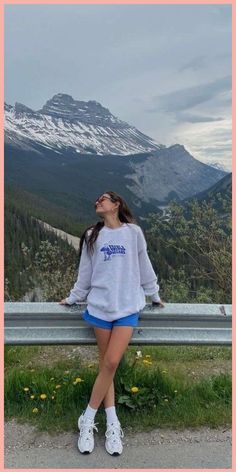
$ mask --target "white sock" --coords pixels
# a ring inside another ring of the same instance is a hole
[[[84,413],[84,417],[89,418],[92,420],[94,420],[96,413],[97,413],[97,409],[94,409],[89,406],[89,403]]]
[[[116,410],[115,406],[110,406],[112,407],[105,408],[106,415],[107,421],[107,423],[112,423],[118,421],[118,416],[117,418]]]

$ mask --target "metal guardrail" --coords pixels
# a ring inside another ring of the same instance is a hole
[[[137,345],[232,345],[232,305],[204,304],[184,304],[166,303],[164,308],[156,308],[148,303],[140,313],[139,327],[135,328],[130,344]],[[96,339],[92,328],[88,326],[81,316],[86,307],[86,303],[79,303],[72,306],[64,306],[57,303],[47,303],[5,302],[5,344],[14,345],[33,345],[80,344],[91,345],[96,344]]]

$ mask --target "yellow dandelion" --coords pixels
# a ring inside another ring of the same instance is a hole
[[[133,393],[137,393],[139,390],[139,388],[135,386],[131,388],[131,392]]]
[[[30,399],[34,399],[35,397],[35,395],[31,395],[30,398]]]
[[[35,408],[31,411],[34,413],[38,413],[39,412],[38,408]]]
[[[144,358],[143,363],[147,365],[149,362],[149,361],[145,359]]]
[[[78,383],[80,383],[84,381],[79,377],[77,377],[73,382],[74,386],[75,385]]]
[[[28,386],[27,388],[26,386],[23,390],[26,392],[30,391],[29,390]]]
[[[151,355],[145,355],[146,358],[151,358]]]
[[[61,385],[56,385],[55,388],[57,389],[61,388]]]
[[[41,394],[40,397],[43,401],[44,400],[47,398],[47,395],[45,394]]]

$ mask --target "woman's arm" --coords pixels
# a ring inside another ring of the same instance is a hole
[[[141,284],[144,290],[145,294],[151,296],[152,302],[158,303],[162,303],[159,294],[159,286],[157,282],[157,276],[155,273],[148,255],[147,250],[147,244],[141,228],[139,228],[138,235],[138,256],[139,260],[140,276]]]
[[[70,296],[65,299],[65,303],[71,305],[77,301],[83,301],[86,299],[91,287],[92,265],[92,261],[91,256],[88,252],[86,243],[84,241],[81,254],[79,266],[78,271],[78,276],[73,288],[70,292]]]

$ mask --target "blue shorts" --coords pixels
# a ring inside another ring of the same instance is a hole
[[[137,327],[138,325],[139,314],[138,312],[118,319],[111,322],[104,320],[100,319],[89,314],[88,310],[86,308],[86,311],[82,313],[82,318],[91,325],[93,326],[102,328],[110,330],[115,326],[128,326]]]

